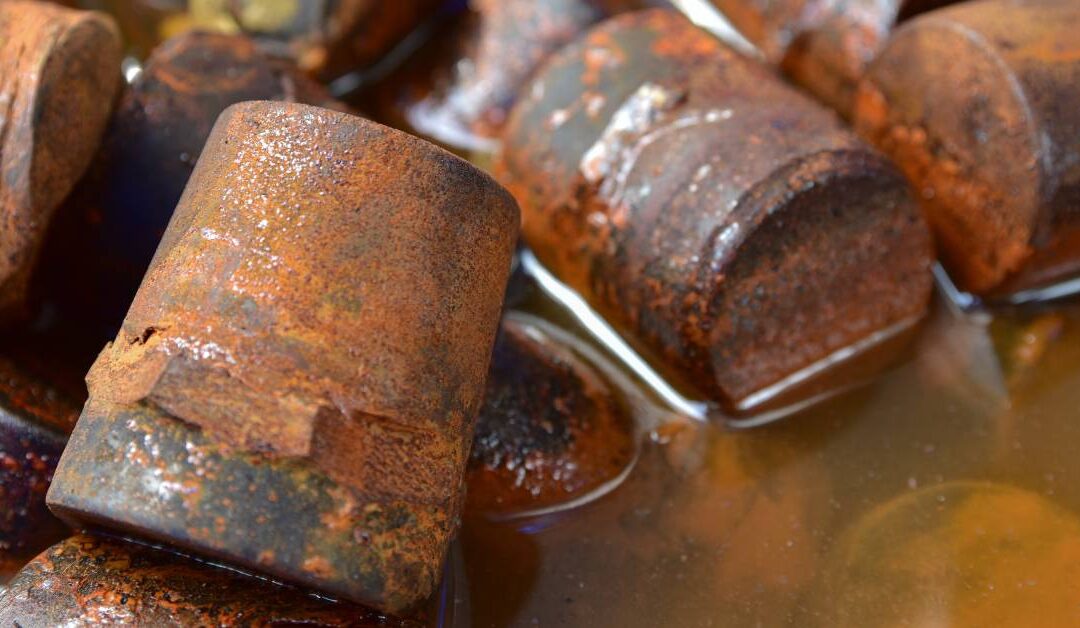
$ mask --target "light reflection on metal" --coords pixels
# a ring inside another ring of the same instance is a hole
[[[645,384],[673,409],[691,418],[702,421],[716,412],[713,404],[704,401],[688,399],[672,387],[662,376],[649,366],[613,328],[587,304],[581,296],[560,281],[545,268],[530,250],[524,248],[520,255],[520,262],[526,273],[533,277],[544,292],[566,309],[601,343]]]
[[[674,6],[689,17],[694,23],[710,32],[722,41],[740,52],[755,59],[763,59],[763,53],[740,33],[735,28],[726,17],[721,14],[715,7],[706,0],[670,0]]]

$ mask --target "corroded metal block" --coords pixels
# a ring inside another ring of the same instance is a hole
[[[817,386],[828,369],[908,330],[925,313],[930,292],[932,252],[929,234],[900,174],[881,156],[849,133],[835,116],[776,80],[765,68],[741,57],[672,11],[654,10],[612,18],[550,59],[511,116],[498,169],[523,207],[525,238],[541,260],[638,341],[638,346],[672,367],[670,375],[727,405],[731,412],[752,413],[792,393],[823,394]]]
[[[897,24],[911,16],[956,0],[850,0],[843,2],[832,0],[780,0],[762,3],[751,0],[711,0],[740,31],[760,49],[768,61],[779,66],[796,82],[845,116],[851,116],[856,86],[866,67],[883,47]]]
[[[605,17],[644,4],[630,0],[607,1],[589,0],[481,0],[471,3],[471,10],[446,26],[440,34],[387,84],[377,91],[382,116],[457,148],[487,151],[492,150],[520,90],[547,57]]]
[[[277,626],[281,625],[418,628],[424,624],[419,620],[401,620],[384,616],[359,606],[320,599],[290,587],[282,586],[202,563],[158,549],[121,541],[80,534],[57,544],[29,563],[0,595],[0,624],[7,626],[47,626],[107,624],[149,626],[231,626],[238,625]]]
[[[1080,38],[1080,5],[1069,0],[1037,0],[1032,2],[978,1],[928,13],[903,26],[870,69],[858,92],[856,128],[894,158],[919,192],[948,271],[960,288],[983,295],[993,296],[1045,286],[1080,273],[1080,121]]]
[[[153,50],[141,72],[124,93],[89,172],[60,211],[45,243],[40,271],[43,300],[57,305],[55,324],[60,334],[76,328],[80,334],[71,340],[87,358],[83,371],[107,340],[115,336],[219,113],[232,104],[253,99],[298,102],[343,110],[347,107],[332,100],[325,88],[303,75],[292,63],[266,56],[249,37],[202,33],[178,35]]]
[[[0,214],[4,223],[0,233],[0,312],[10,313],[24,302],[28,280],[52,214],[88,166],[104,130],[119,81],[120,41],[113,20],[99,13],[71,10],[45,3],[10,1],[0,3],[0,108],[4,112],[0,120]]]
[[[231,106],[218,120],[116,341],[104,350],[87,377],[91,395],[60,464],[48,500],[55,513],[78,522],[116,527],[392,612],[416,603],[431,592],[458,520],[466,461],[516,237],[519,212],[508,193],[474,167],[416,138],[346,114],[303,105],[257,102]]]
[[[67,529],[46,509],[45,496],[58,460],[77,416],[77,408],[60,393],[35,379],[6,360],[0,358],[0,577],[63,536]]]
[[[530,317],[510,313],[504,320],[495,346],[485,399],[479,417],[469,463],[467,511],[498,515],[518,514],[563,506],[605,489],[628,469],[635,456],[635,429],[629,416],[605,378],[574,352],[548,336]]]

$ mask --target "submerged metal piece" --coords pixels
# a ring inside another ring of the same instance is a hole
[[[114,22],[101,13],[72,10],[39,2],[8,1],[0,3],[0,131],[0,215],[4,224],[0,231],[0,314],[9,315],[23,305],[31,272],[52,214],[89,164],[101,138],[119,82],[120,42]]]
[[[281,625],[420,628],[420,619],[398,620],[349,603],[336,603],[293,589],[142,545],[87,535],[77,535],[53,546],[29,563],[0,595],[0,624],[7,626],[47,626],[113,624],[148,626],[227,626],[240,625],[277,626]]]
[[[1080,98],[1080,5],[1068,0],[1038,0],[1024,3],[984,0],[928,13],[904,25],[869,70],[859,89],[856,114],[857,130],[892,156],[919,192],[927,218],[934,230],[944,265],[959,288],[997,302],[1014,293],[1029,294],[1080,274],[1080,110],[1075,105]]]
[[[609,487],[629,468],[635,456],[635,425],[604,377],[568,347],[547,336],[531,317],[510,313],[504,319],[495,345],[485,399],[480,411],[469,462],[467,511],[489,515],[516,515],[569,506]]]
[[[5,359],[0,359],[0,580],[9,572],[67,533],[65,526],[46,509],[45,496],[55,468],[78,413],[77,407],[55,390],[35,379]]]
[[[304,76],[292,63],[267,57],[249,37],[195,32],[178,36],[155,48],[140,73],[123,95],[90,171],[57,214],[56,221],[45,242],[39,280],[34,281],[43,301],[56,308],[51,333],[67,336],[66,343],[76,346],[84,371],[107,341],[115,336],[219,113],[231,104],[252,100],[281,100],[347,110],[344,105],[333,100],[325,88]]]
[[[116,341],[104,350],[87,377],[91,396],[58,469],[48,502],[55,512],[80,523],[116,527],[395,613],[430,594],[460,513],[465,466],[517,233],[518,211],[509,194],[476,168],[418,139],[347,114],[296,104],[256,102],[230,106],[218,120]]]
[[[387,119],[404,125],[455,148],[492,152],[511,108],[523,86],[547,57],[607,16],[645,5],[644,0],[479,0],[471,4],[471,10],[449,23],[437,37],[378,91],[381,113]]]
[[[554,56],[535,79],[511,117],[498,169],[523,207],[525,238],[541,260],[629,335],[676,379],[724,403],[729,412],[745,415],[819,394],[839,384],[827,381],[835,365],[902,336],[925,313],[931,287],[929,234],[901,176],[886,160],[845,130],[836,117],[773,78],[766,68],[743,58],[671,11],[655,10],[613,18]],[[856,369],[847,376],[867,377],[867,369]]]
[[[752,0],[711,0],[729,20],[763,52],[766,60],[781,67],[788,76],[846,117],[851,116],[856,86],[866,67],[884,46],[895,26],[903,19],[955,0],[848,0],[841,2],[834,0],[780,0],[763,3]]]

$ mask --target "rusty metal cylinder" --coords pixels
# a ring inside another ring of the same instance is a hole
[[[267,57],[248,36],[190,32],[173,38],[155,48],[121,98],[91,168],[59,212],[44,245],[40,274],[35,280],[43,299],[56,307],[55,327],[80,331],[71,341],[86,358],[83,372],[109,338],[114,338],[219,113],[231,104],[251,100],[283,100],[345,110],[346,106],[333,100],[325,88],[303,75],[291,62]]]
[[[394,613],[431,593],[461,509],[465,467],[518,228],[518,210],[508,193],[471,165],[418,139],[347,114],[298,104],[251,102],[230,106],[218,120],[116,341],[104,350],[86,378],[91,395],[59,466],[48,500],[55,513],[81,523],[119,528]]]
[[[900,174],[881,156],[848,132],[834,115],[779,82],[767,69],[736,54],[674,12],[654,10],[612,18],[555,56],[531,84],[508,125],[499,171],[522,205],[525,237],[539,258],[677,377],[737,413],[751,413],[817,381],[832,366],[898,336],[925,313],[930,290],[931,247],[928,232]]]
[[[635,431],[633,422],[608,381],[580,355],[545,332],[545,324],[529,316],[514,312],[505,316],[494,349],[484,404],[481,408],[469,462],[467,512],[499,517],[564,507],[610,487],[629,468],[635,457]]]
[[[10,314],[23,304],[28,282],[51,216],[90,163],[105,127],[119,82],[120,44],[115,23],[102,13],[72,10],[46,3],[9,1],[0,3],[0,107],[5,112],[0,119],[0,214],[4,223],[0,233],[0,313]]]
[[[438,37],[377,92],[383,116],[454,147],[486,151],[491,150],[522,87],[548,56],[606,17],[642,5],[640,0],[480,0],[472,3],[469,11],[446,26]]]
[[[893,157],[918,190],[927,218],[934,230],[942,258],[955,282],[964,290],[991,297],[1047,286],[1080,272],[1080,107],[1080,38],[1080,5],[1069,0],[993,1],[980,0],[932,12],[905,24],[870,68],[858,91],[856,129]]]
[[[273,626],[285,625],[414,628],[425,625],[420,619],[396,620],[359,606],[316,598],[296,589],[275,584],[142,545],[88,535],[78,535],[56,544],[29,563],[12,581],[6,592],[0,592],[0,624],[7,626],[44,626],[117,624],[137,626],[233,626],[246,625]]]
[[[760,49],[768,61],[781,67],[789,77],[845,116],[851,116],[855,88],[867,65],[884,46],[893,28],[902,20],[915,14],[946,4],[952,0],[848,0],[840,3],[835,0],[782,0],[763,3],[752,0],[712,0],[731,22]]]

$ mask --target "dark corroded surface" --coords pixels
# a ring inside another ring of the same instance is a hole
[[[857,107],[857,128],[892,156],[918,189],[946,265],[959,287],[978,293],[1001,293],[1048,284],[1080,272],[1080,110],[1080,38],[1080,5],[1069,0],[1036,0],[1032,2],[980,1],[936,11],[911,21],[899,31],[860,85]]]
[[[481,0],[472,3],[470,11],[447,24],[436,40],[430,44],[378,93],[383,116],[456,147],[484,150],[497,138],[521,89],[545,58],[607,15],[643,4],[629,0],[610,1],[586,0]]]
[[[922,317],[929,297],[931,250],[928,233],[899,173],[880,156],[847,132],[834,116],[775,80],[764,67],[745,60],[671,11],[655,10],[613,18],[553,57],[511,116],[499,169],[523,207],[525,237],[542,261],[699,389],[737,409],[753,405],[748,398],[842,349]]]
[[[9,1],[0,4],[0,189],[0,312],[8,312],[22,305],[30,275],[47,226],[55,210],[89,164],[103,132],[119,81],[120,41],[113,20],[98,13],[75,11],[44,3]]]
[[[597,490],[620,475],[632,461],[635,449],[633,424],[604,379],[580,357],[551,338],[529,317],[510,315],[504,319],[495,347],[484,404],[481,408],[469,463],[467,511],[483,513],[510,513],[535,510],[563,504]]]
[[[848,0],[841,2],[830,0],[780,0],[762,3],[754,0],[712,0],[742,33],[760,48],[769,62],[779,65],[795,81],[845,116],[851,115],[856,85],[867,65],[883,47],[895,25],[904,18],[948,3],[955,0]]]
[[[30,627],[72,625],[202,626],[279,626],[286,625],[414,628],[423,625],[420,621],[392,619],[358,606],[318,599],[293,588],[281,586],[145,546],[81,534],[57,544],[29,563],[0,595],[0,625]]]
[[[177,36],[153,50],[141,73],[124,93],[92,168],[60,211],[44,246],[40,281],[34,282],[43,302],[55,305],[59,315],[53,321],[54,332],[75,348],[83,373],[106,342],[115,336],[217,117],[228,105],[249,100],[293,101],[342,109],[320,85],[302,75],[292,64],[265,56],[248,37],[200,33]]]
[[[87,377],[91,395],[49,491],[50,507],[71,519],[119,527],[390,611],[405,608],[430,594],[461,508],[465,467],[516,236],[519,212],[507,192],[467,163],[415,138],[346,114],[303,105],[259,102],[231,106],[219,119],[116,341],[104,350]]]
[[[77,416],[77,408],[56,391],[27,375],[8,361],[0,359],[0,580],[26,560],[66,534],[64,526],[50,514],[45,505],[45,495],[64,445]]]

